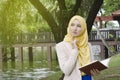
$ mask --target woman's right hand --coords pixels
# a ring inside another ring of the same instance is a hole
[[[72,43],[72,48],[74,48],[72,49],[77,48],[77,40],[73,40]]]

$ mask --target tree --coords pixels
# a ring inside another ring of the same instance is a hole
[[[70,0],[72,1],[66,0],[67,1],[63,0],[54,0],[54,1],[56,4],[57,8],[54,8],[55,11],[56,9],[55,13],[50,12],[43,4],[42,1],[36,0],[29,0],[32,4],[38,11],[41,16],[42,14],[42,16],[47,22],[49,26],[50,26],[55,38],[56,42],[58,42],[62,41],[62,38],[63,40],[65,34],[66,34],[67,25],[70,18],[76,14],[80,15],[86,18],[88,16],[87,20],[88,30],[88,34],[90,33],[92,25],[97,14],[103,2],[103,0]],[[69,3],[71,4],[68,4]],[[66,5],[67,4],[69,5]]]
[[[36,17],[35,17],[37,14],[37,10],[32,6],[31,5],[28,0],[0,0],[0,44],[3,45],[9,45],[14,44],[16,40],[16,35],[17,37],[19,33],[24,32],[32,32],[34,31],[35,33],[35,29],[37,25]]]

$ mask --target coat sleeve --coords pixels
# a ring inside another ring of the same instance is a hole
[[[64,47],[63,49],[62,45],[58,45],[60,44],[56,45],[57,56],[58,58],[60,68],[65,75],[68,76],[69,76],[72,71],[75,67],[77,61],[78,51],[77,49],[74,49],[70,51],[67,51]],[[69,56],[65,54],[67,53],[65,52],[71,52]]]

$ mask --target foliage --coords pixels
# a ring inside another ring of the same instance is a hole
[[[40,1],[49,12],[51,12],[56,21],[56,23],[57,21],[59,25],[59,20],[61,16],[60,8],[59,4],[57,0],[40,0]],[[80,5],[78,12],[76,13],[86,18],[90,9],[92,4],[93,4],[94,0],[81,0],[81,7]],[[65,17],[66,16],[71,15],[68,13],[70,13],[76,4],[76,1],[74,0],[68,1],[70,0],[65,0],[65,5],[67,9],[65,11],[63,8],[62,13],[62,15],[63,13]]]
[[[30,4],[28,0],[0,0],[0,43],[3,45],[9,45],[14,44],[16,40],[16,36],[21,33],[27,33],[25,32],[30,33],[37,32],[40,27],[41,26],[45,26],[43,25],[47,26],[48,27],[46,27],[41,30],[48,29],[49,29],[47,24],[46,22],[45,24],[45,20],[44,22],[42,18],[41,20],[41,16],[38,13],[36,9]]]
[[[92,25],[94,21],[94,19],[99,9],[103,2],[103,0],[70,0],[72,1],[66,0],[36,0],[32,1],[34,0],[29,0],[32,5],[38,10],[38,12],[42,17],[48,24],[51,30],[54,35],[55,41],[57,42],[61,42],[59,41],[63,40],[64,36],[65,35],[67,31],[66,31],[68,24],[69,21],[71,17],[77,14],[78,15],[80,15],[87,19],[88,20],[86,20],[88,24],[87,23],[88,27],[88,32],[92,31],[91,30]],[[87,17],[89,16],[90,18],[88,19]],[[90,6],[95,5],[92,7]],[[90,9],[93,8],[95,9]],[[89,13],[90,11],[90,15]]]
[[[16,38],[11,39],[12,37],[17,35],[17,33],[24,32],[24,33],[29,32],[37,32],[39,28],[39,31],[44,31],[42,30],[48,31],[48,30],[53,32],[54,35],[57,42],[61,41],[65,34],[66,34],[66,30],[68,21],[73,15],[78,14],[86,18],[87,18],[88,15],[92,5],[93,5],[94,1],[98,1],[96,0],[70,0],[72,1],[66,0],[33,0],[35,1],[29,0],[1,0],[0,3],[1,4],[0,13],[1,16],[0,17],[1,22],[0,24],[3,26],[0,26],[0,28],[4,28],[0,30],[1,37],[0,35],[1,41],[1,42],[5,43],[9,41],[2,36],[10,36],[6,32],[10,33],[10,30],[8,30],[8,26],[10,29],[12,28],[10,38],[11,43],[14,43],[14,39]],[[42,11],[46,11],[44,12],[42,14]],[[89,20],[92,21],[91,20],[92,16]],[[6,28],[6,29],[3,27],[4,25]],[[30,3],[31,1],[32,5]],[[5,29],[5,31],[2,30]],[[2,35],[5,34],[6,33],[6,35]],[[93,12],[95,12],[94,10]],[[4,17],[3,15],[4,13]],[[10,21],[11,19],[11,23]],[[40,7],[41,6],[43,7]],[[90,23],[89,21],[88,22]],[[10,25],[11,24],[13,25]]]
[[[89,12],[92,5],[94,1],[95,0],[83,0],[81,6],[79,10],[80,15],[85,16],[83,17],[87,18]]]
[[[119,9],[120,9],[120,0],[111,0],[113,1],[109,0],[104,0],[104,3],[102,8],[104,11],[104,13],[102,14],[107,15],[111,15],[111,13]]]
[[[103,71],[97,76],[93,77],[96,79],[94,80],[119,80],[120,76],[119,77],[120,73],[120,70],[119,72],[120,68],[120,62],[119,64],[120,58],[120,54],[118,54],[114,56],[111,58],[109,65],[110,64],[108,69],[107,69]]]
[[[13,8],[15,9],[11,9],[12,5],[13,6],[15,5],[13,3],[15,2],[9,2],[11,1],[6,2],[8,1],[4,2],[1,6],[0,15],[0,26],[1,24],[0,29],[0,34],[1,42],[4,42],[2,41],[7,42],[9,42],[6,40],[10,39],[10,36],[15,36],[15,35],[18,31],[18,30],[16,27],[17,23],[18,25],[19,19],[14,17],[18,15],[17,13],[20,11],[16,9],[16,7]],[[11,37],[11,41],[14,41],[15,37]],[[13,11],[16,10],[16,13]],[[4,5],[6,6],[3,6]],[[11,26],[13,27],[10,27]]]

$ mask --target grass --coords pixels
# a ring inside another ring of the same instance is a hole
[[[95,76],[94,75],[94,80],[120,80],[120,54],[117,55],[112,57],[111,61],[110,62],[110,67],[107,69],[101,72],[99,75]],[[57,72],[43,79],[39,79],[42,80],[59,80],[59,78],[62,74],[62,72],[61,71],[57,71]]]
[[[108,66],[111,66],[107,69],[103,71],[98,75],[93,78],[96,80],[120,80],[120,54],[113,56],[110,61],[110,65]]]

